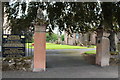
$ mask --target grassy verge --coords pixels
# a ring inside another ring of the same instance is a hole
[[[92,50],[90,51],[86,51],[85,54],[96,54],[96,50]]]
[[[86,51],[85,54],[96,54],[96,50],[89,50],[91,51]],[[120,53],[118,52],[110,52],[111,55],[118,55]]]
[[[88,47],[78,46],[73,46],[67,45],[63,45],[50,43],[46,43],[46,49],[87,49]],[[32,43],[28,43],[30,44],[26,43],[26,47],[29,48],[34,48],[34,46],[32,46]],[[93,47],[89,47],[89,48],[95,48],[95,46],[91,46]]]

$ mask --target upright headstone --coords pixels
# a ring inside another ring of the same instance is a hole
[[[64,43],[67,44],[68,44],[68,35],[66,31],[64,31]]]
[[[96,33],[94,32],[92,32],[90,36],[90,40],[92,45],[95,45],[96,43]]]
[[[108,37],[109,35],[110,34],[104,31],[102,30],[104,29],[98,29],[97,34],[97,42],[96,55],[96,64],[102,66],[102,67],[105,66],[109,66],[110,53],[109,46],[110,48],[110,43]]]
[[[59,34],[58,39],[58,44],[61,44],[62,40],[61,42],[61,36]]]
[[[34,67],[33,72],[36,72],[45,71],[46,67],[46,26],[44,21],[46,21],[44,19],[42,10],[39,8],[37,13],[37,17],[36,21],[34,25],[35,26],[34,41]]]
[[[78,40],[80,45],[82,45],[82,33],[79,33],[79,39]]]

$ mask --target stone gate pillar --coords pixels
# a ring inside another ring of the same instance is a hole
[[[1,53],[2,41],[2,30],[3,26],[2,28],[3,24],[3,19],[2,21],[3,17],[2,19],[2,12],[3,14],[2,10],[3,12],[2,7],[2,2],[0,0],[0,55]]]
[[[109,46],[110,48],[110,43],[108,37],[110,34],[106,32],[101,29],[98,29],[97,34],[97,43],[96,47],[97,45],[96,52],[96,64],[102,66],[102,67],[105,66],[109,66],[110,53]]]
[[[47,26],[44,25],[35,25],[34,41],[34,71],[33,69],[34,72],[45,71],[46,67],[46,32],[44,31],[46,31],[45,27]]]
[[[120,57],[120,32],[117,33],[118,41],[117,46],[119,54]]]
[[[45,71],[46,67],[46,25],[44,24],[46,24],[44,16],[41,8],[38,8],[36,21],[34,23],[35,28],[34,39],[34,67],[33,71],[36,72]]]
[[[0,56],[2,56],[2,35],[3,23],[3,4],[0,0]],[[2,77],[2,61],[0,61],[0,80]],[[0,60],[2,60],[1,58]]]

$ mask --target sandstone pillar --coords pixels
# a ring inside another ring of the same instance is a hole
[[[47,26],[43,25],[35,25],[34,41],[34,71],[33,69],[34,72],[45,71],[46,67],[46,34],[45,29],[46,31],[45,27]]]
[[[2,35],[3,23],[3,9],[2,11],[3,8],[1,0],[0,3],[0,57],[2,54]],[[0,80],[2,77],[2,69],[1,71],[2,67],[2,61],[0,61]],[[0,60],[2,60],[1,58]]]
[[[110,48],[110,43],[108,38],[109,34],[105,32],[101,29],[99,29],[97,33],[97,46],[96,51],[97,49],[96,54],[96,64],[102,66],[102,67],[105,66],[109,66],[110,53],[109,46]]]
[[[33,71],[36,72],[45,71],[46,67],[46,27],[45,23],[46,25],[46,20],[43,13],[42,9],[39,7],[37,11],[37,17],[34,23],[35,28],[34,39],[34,67]]]
[[[2,27],[3,25],[2,18],[3,20],[2,15],[2,10],[3,12],[2,7],[2,2],[0,0],[0,53],[1,53],[2,41]]]

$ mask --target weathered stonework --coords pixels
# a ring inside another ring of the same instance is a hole
[[[117,46],[119,53],[120,51],[120,31],[119,33],[117,33],[118,42],[117,45],[119,46]]]
[[[94,45],[96,44],[96,32],[92,32],[94,33],[91,33],[90,38],[91,44]]]
[[[33,68],[33,72],[38,72],[45,71],[46,67],[46,30],[45,19],[43,14],[42,9],[38,8],[37,14],[37,18],[35,23],[34,24],[35,28],[34,39],[34,60],[33,60],[34,62],[33,65],[34,63]]]
[[[97,52],[96,57],[96,64],[102,66],[102,67],[105,66],[109,66],[110,54],[110,49],[109,51],[110,43],[108,38],[109,34],[105,32],[104,33],[101,29],[101,31],[98,31],[97,36],[97,45],[96,52],[97,50],[96,54]]]
[[[44,32],[45,33],[41,32],[35,32],[34,35],[34,67],[33,71],[36,72],[40,72],[36,70],[41,70],[46,68],[46,41],[45,43],[46,39],[46,33]]]
[[[32,65],[33,57],[28,57],[14,58],[6,58],[8,57],[4,58],[0,61],[2,61],[2,69],[3,71],[16,70],[28,71],[32,71]]]
[[[67,32],[65,32],[65,37],[64,35],[65,41],[64,39],[65,44],[72,45],[74,45],[76,41],[76,34],[74,32],[72,36],[67,34]]]
[[[78,46],[86,45],[84,46],[91,45],[95,45],[96,43],[96,33],[95,32],[83,33],[73,33],[72,38],[71,36],[66,33],[68,32],[65,32],[65,36],[64,37],[65,39],[64,40],[65,44],[72,45],[80,45]]]
[[[3,27],[2,22],[2,2],[0,0],[0,52],[1,54],[1,50],[2,40],[2,25]]]
[[[2,30],[3,26],[3,22],[2,18],[3,20],[2,13],[3,15],[3,11],[2,8],[3,10],[2,6],[3,8],[2,3],[0,0],[0,55],[2,55]],[[2,66],[2,62],[0,60],[0,80],[2,77],[2,71],[1,70]]]

